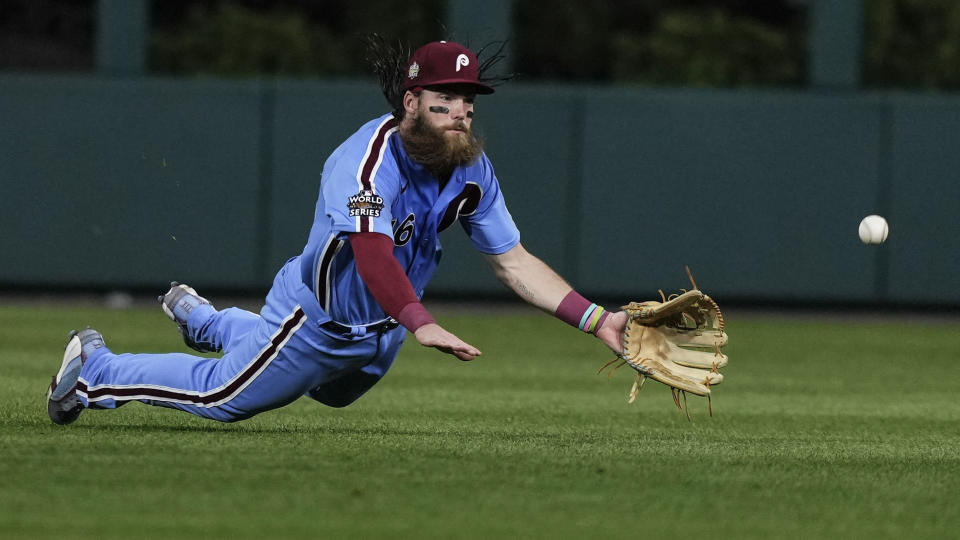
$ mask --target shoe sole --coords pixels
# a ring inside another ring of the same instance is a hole
[[[76,396],[72,396],[74,406],[68,410],[65,410],[61,403],[48,400],[48,415],[53,422],[58,425],[67,425],[76,421],[83,411],[84,407],[80,403]]]
[[[76,395],[70,395],[75,389],[76,381],[82,368],[82,345],[77,331],[73,330],[69,335],[60,369],[53,377],[47,392],[47,401],[48,415],[55,424],[62,425],[70,424],[77,420],[84,408],[80,403]],[[73,384],[60,384],[61,382],[70,380],[74,380]],[[65,405],[71,408],[66,409]]]
[[[54,378],[54,382],[55,386],[48,390],[48,400],[54,401],[58,401],[64,398],[74,386],[72,384],[64,388],[60,383],[62,380],[71,378],[77,379],[82,368],[82,362],[81,358],[82,346],[76,331],[72,331],[70,339],[65,347],[64,356],[60,368]]]

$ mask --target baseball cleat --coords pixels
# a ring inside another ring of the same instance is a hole
[[[53,422],[59,425],[65,425],[74,422],[80,415],[84,408],[76,395],[76,386],[83,364],[89,356],[97,349],[105,346],[102,336],[98,331],[89,328],[79,331],[74,330],[70,332],[60,369],[53,377],[47,393],[48,414]]]
[[[187,319],[194,309],[202,305],[212,305],[208,300],[198,295],[196,291],[190,286],[173,281],[170,290],[165,294],[157,297],[165,314],[176,324],[185,344],[189,347],[199,352],[219,352],[219,350],[211,345],[197,342],[191,337],[187,328]]]

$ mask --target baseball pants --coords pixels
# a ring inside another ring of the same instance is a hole
[[[191,313],[187,321],[187,329],[195,341],[220,347],[224,354],[219,358],[205,358],[182,353],[154,354],[115,354],[105,347],[92,353],[83,364],[76,394],[87,408],[114,409],[131,401],[178,409],[200,416],[226,422],[242,420],[261,412],[284,406],[305,395],[332,407],[342,407],[354,402],[385,375],[402,345],[407,330],[402,327],[374,331],[356,326],[351,337],[337,334],[322,327],[330,318],[300,278],[299,257],[289,260],[278,274],[259,315],[237,308],[218,311],[208,305],[200,306]]]

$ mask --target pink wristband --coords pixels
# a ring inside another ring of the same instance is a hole
[[[571,290],[563,299],[555,312],[555,316],[561,320],[585,332],[593,334],[601,327],[609,313],[600,306],[585,299],[575,291]]]

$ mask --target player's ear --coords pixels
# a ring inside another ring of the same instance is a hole
[[[403,99],[403,105],[407,116],[412,115],[417,109],[419,104],[420,94],[408,90],[405,93]]]

